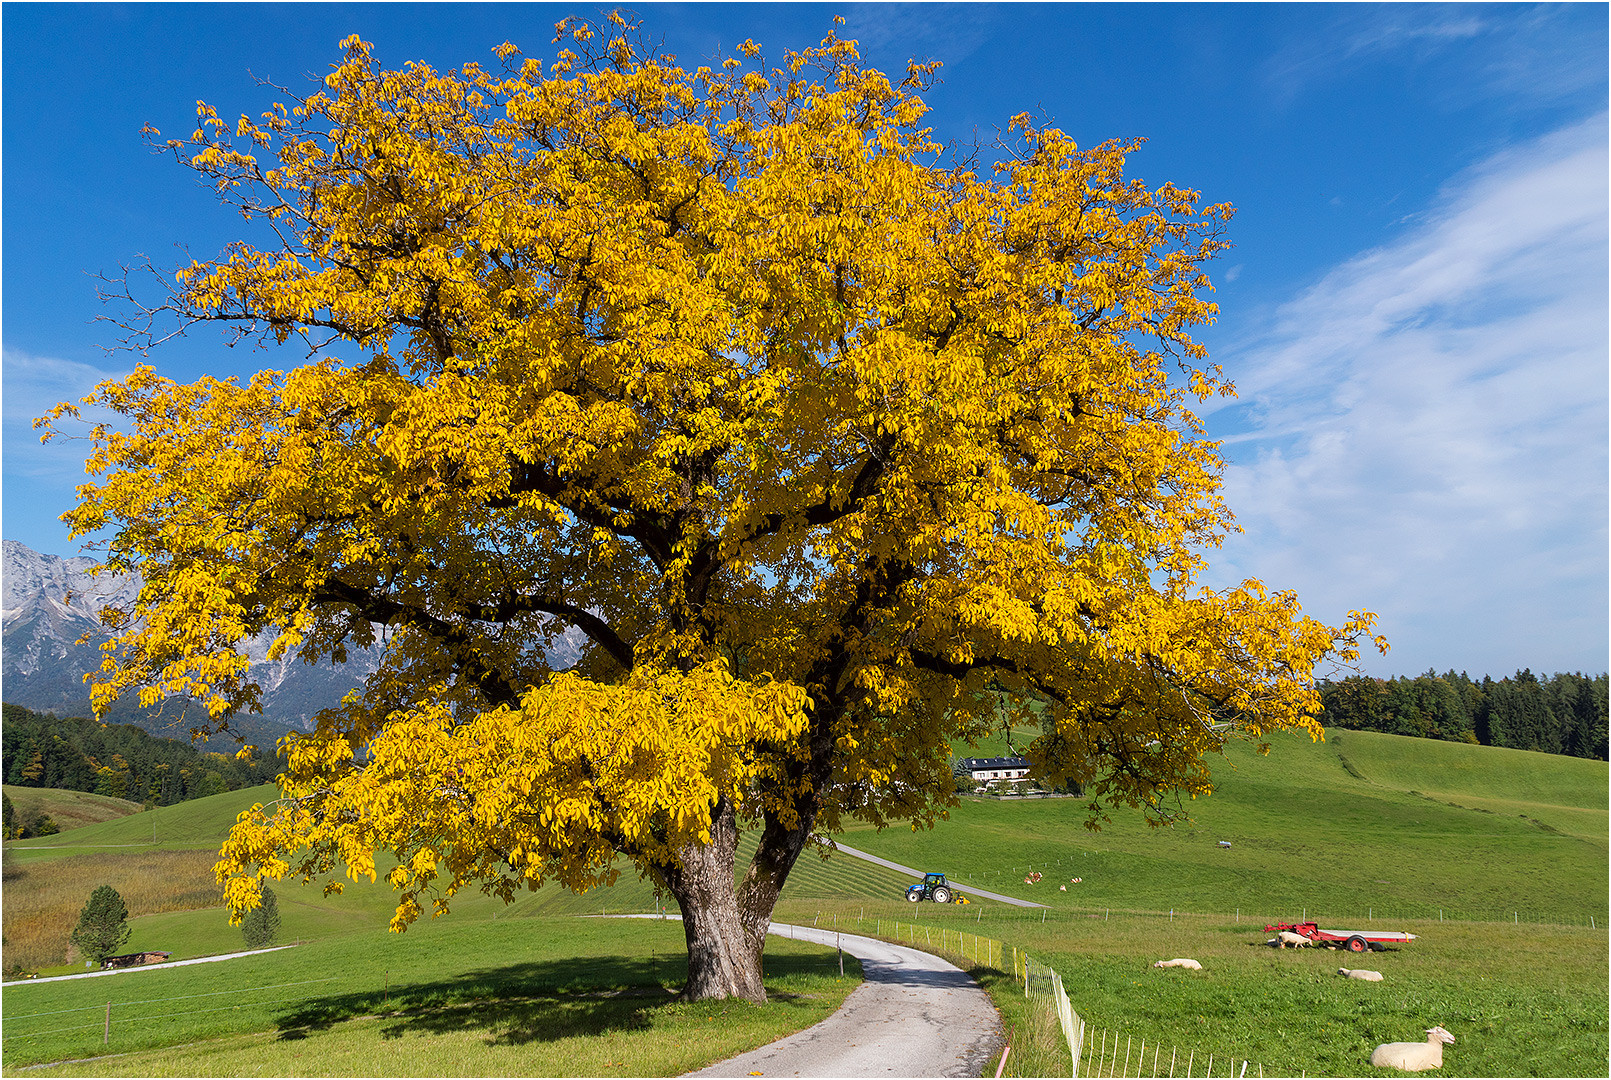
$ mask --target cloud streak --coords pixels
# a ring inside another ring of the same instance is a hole
[[[1262,73],[1262,81],[1275,100],[1287,105],[1363,65],[1386,62],[1396,65],[1471,65],[1467,77],[1450,80],[1433,79],[1433,86],[1446,85],[1452,93],[1477,95],[1530,108],[1586,92],[1597,92],[1603,98],[1604,62],[1603,23],[1601,36],[1576,32],[1577,20],[1569,5],[1512,8],[1495,5],[1334,5],[1329,27],[1297,37],[1271,56]],[[1469,100],[1450,97],[1450,104],[1469,104]]]
[[[67,490],[84,479],[85,444],[71,439],[56,439],[42,446],[32,421],[62,401],[78,401],[103,380],[124,377],[128,371],[107,371],[82,362],[42,356],[6,348],[0,358],[0,378],[3,382],[3,447],[7,478],[62,484]],[[112,414],[85,409],[83,427],[116,419]],[[63,428],[69,430],[74,426],[69,422]]]
[[[1438,207],[1392,244],[1357,256],[1281,307],[1263,333],[1220,353],[1237,380],[1242,402],[1210,417],[1211,431],[1225,439],[1227,497],[1247,533],[1228,540],[1216,571],[1222,583],[1248,575],[1298,590],[1311,612],[1330,620],[1357,606],[1378,611],[1395,652],[1367,669],[1382,674],[1451,668],[1500,675],[1554,656],[1576,668],[1605,671],[1607,654],[1607,145],[1604,115],[1495,156],[1446,187]]]

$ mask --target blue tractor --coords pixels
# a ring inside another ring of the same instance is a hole
[[[953,902],[954,893],[947,881],[945,874],[930,872],[925,874],[923,882],[910,885],[906,893],[906,898],[913,903],[928,900],[942,904],[949,904]]]

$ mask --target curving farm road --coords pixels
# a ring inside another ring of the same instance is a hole
[[[923,878],[925,872],[869,854],[835,841],[834,848],[838,851],[862,860],[912,875],[919,879]],[[974,887],[960,884],[953,880],[948,882],[952,888],[957,891],[979,896],[1018,907],[1037,908],[1044,908],[1048,905],[1020,899]]]
[[[836,939],[844,951],[860,959],[865,979],[832,1016],[805,1030],[688,1075],[704,1077],[791,1076],[808,1077],[978,1077],[1002,1046],[999,1015],[985,992],[961,969],[923,951],[857,935],[841,934]],[[769,932],[833,946],[837,936],[833,930],[773,923]]]

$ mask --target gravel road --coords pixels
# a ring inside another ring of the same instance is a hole
[[[833,1015],[810,1028],[689,1075],[717,1077],[776,1076],[829,1077],[978,1077],[1001,1048],[1000,1017],[985,992],[962,970],[928,953],[862,936],[845,934],[837,937],[844,951],[861,960],[865,980]],[[833,946],[837,938],[834,930],[773,923],[769,932]]]

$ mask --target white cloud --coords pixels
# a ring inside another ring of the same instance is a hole
[[[846,10],[846,26],[840,32],[842,37],[857,40],[865,57],[885,50],[915,60],[938,59],[948,64],[958,64],[972,54],[990,35],[997,16],[991,6],[974,4],[854,4]]]
[[[0,355],[0,420],[3,424],[4,469],[7,478],[27,479],[71,485],[83,481],[87,443],[71,438],[57,438],[42,446],[32,421],[62,401],[77,402],[103,380],[124,377],[128,371],[107,371],[82,362],[39,356],[6,347]],[[82,424],[66,421],[62,430],[87,429],[96,422],[111,422],[113,416],[85,409]]]
[[[1433,92],[1447,92],[1449,105],[1469,105],[1471,94],[1526,107],[1587,93],[1603,99],[1604,71],[1604,23],[1596,29],[1585,17],[1583,5],[1539,5],[1530,7],[1378,4],[1336,5],[1318,9],[1330,17],[1319,30],[1305,19],[1293,24],[1301,29],[1266,61],[1261,78],[1272,100],[1287,106],[1361,65],[1386,62],[1401,69],[1427,67]],[[1439,65],[1453,65],[1467,70],[1467,78],[1443,80],[1435,75]]]
[[[1250,575],[1299,592],[1310,612],[1332,621],[1354,607],[1377,610],[1395,651],[1366,667],[1382,674],[1453,668],[1500,675],[1527,665],[1539,670],[1607,669],[1608,205],[1606,119],[1603,115],[1491,159],[1448,186],[1435,210],[1389,246],[1359,255],[1280,308],[1264,334],[1220,353],[1242,394],[1241,405],[1217,411],[1210,428],[1226,439],[1226,495],[1247,534],[1228,540],[1215,573],[1223,581]]]

